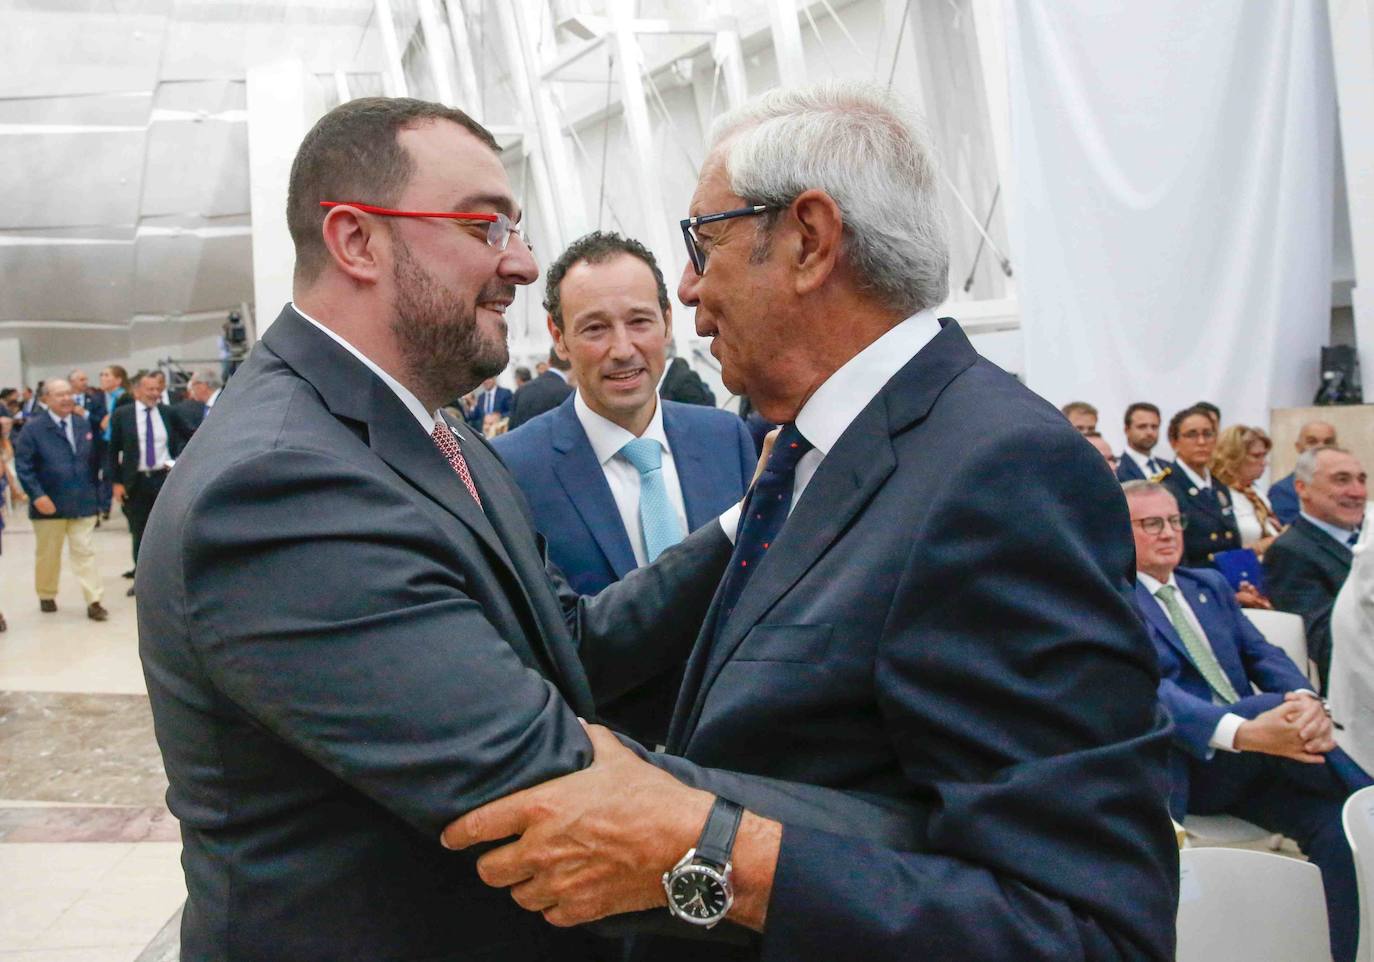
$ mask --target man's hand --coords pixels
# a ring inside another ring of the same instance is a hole
[[[1273,610],[1272,603],[1264,596],[1249,582],[1242,581],[1235,595],[1236,600],[1240,607],[1268,610]]]
[[[43,515],[48,516],[55,515],[57,511],[55,504],[49,496],[43,495],[33,500],[32,504],[33,508]]]
[[[478,808],[450,824],[442,834],[443,844],[453,850],[519,835],[519,840],[484,854],[477,862],[479,876],[491,887],[510,887],[513,899],[526,910],[542,912],[546,920],[559,927],[581,924],[614,914],[667,906],[661,878],[697,840],[715,798],[710,793],[688,787],[631,753],[607,728],[587,726],[595,751],[594,763],[586,769],[513,794]]]
[[[1235,747],[1242,751],[1255,751],[1313,764],[1325,762],[1324,754],[1307,750],[1302,733],[1302,719],[1306,718],[1302,707],[1286,701],[1281,704],[1240,725],[1235,734]]]
[[[126,501],[126,491],[125,486],[117,482],[112,484],[112,495],[115,500],[122,504]]]
[[[1295,691],[1285,694],[1285,704],[1298,707],[1300,714],[1294,719],[1299,728],[1299,733],[1308,752],[1323,754],[1332,750],[1336,747],[1331,719],[1323,702],[1309,692]]]

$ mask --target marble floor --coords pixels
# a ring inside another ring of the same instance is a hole
[[[138,659],[134,600],[124,595],[130,583],[119,576],[131,566],[128,531],[118,514],[95,532],[98,566],[103,575],[108,622],[90,622],[77,581],[64,571],[55,614],[40,613],[33,587],[34,539],[22,507],[7,518],[0,561],[0,605],[9,629],[0,635],[0,962],[168,962],[176,958],[176,930],[185,891],[177,826],[164,804],[165,783]]]

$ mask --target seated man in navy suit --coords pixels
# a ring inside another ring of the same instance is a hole
[[[1126,445],[1118,464],[1116,473],[1119,481],[1124,482],[1132,480],[1151,480],[1163,472],[1170,463],[1166,458],[1153,456],[1153,450],[1158,443],[1161,424],[1161,414],[1156,406],[1148,402],[1133,402],[1126,410],[1124,418]]]
[[[549,554],[578,593],[595,594],[719,515],[742,498],[757,464],[752,440],[740,419],[724,411],[659,399],[657,392],[671,335],[671,309],[664,280],[651,252],[641,244],[613,233],[594,232],[574,242],[547,270],[545,306],[556,352],[571,363],[577,388],[559,407],[492,441],[531,505],[537,530],[547,539]],[[681,673],[677,671],[601,710],[650,744],[663,741]]]
[[[1178,568],[1183,549],[1180,509],[1172,493],[1161,484],[1135,480],[1125,485],[1137,555],[1136,605],[1148,625],[1161,661],[1160,698],[1175,723],[1171,770],[1171,809],[1174,817],[1225,812],[1293,838],[1323,873],[1333,954],[1337,962],[1354,959],[1358,937],[1358,897],[1352,856],[1340,821],[1343,801],[1352,791],[1371,783],[1369,778],[1334,742],[1331,720],[1309,682],[1283,651],[1267,642],[1241,612],[1224,577],[1214,570]]]
[[[471,411],[467,414],[466,418],[472,428],[479,433],[485,433],[486,424],[490,418],[498,419],[507,417],[511,414],[513,393],[510,389],[499,386],[495,377],[489,377],[482,382],[482,391],[477,397]]]

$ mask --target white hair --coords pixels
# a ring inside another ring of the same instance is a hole
[[[1309,485],[1315,476],[1317,470],[1319,457],[1322,452],[1332,451],[1349,455],[1349,450],[1333,445],[1326,445],[1307,449],[1298,456],[1295,467],[1295,479]]]
[[[222,381],[220,375],[215,369],[206,367],[196,370],[189,379],[192,382],[203,384],[214,390],[222,387]]]
[[[832,81],[811,86],[774,90],[722,116],[712,129],[711,150],[722,149],[731,191],[752,203],[784,208],[807,189],[821,189],[832,197],[842,213],[846,233],[842,251],[862,286],[891,308],[908,314],[941,304],[947,296],[949,260],[946,225],[937,195],[937,167],[922,124],[903,103],[876,85],[855,81]]]

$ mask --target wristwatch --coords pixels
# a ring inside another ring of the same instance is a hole
[[[696,846],[688,851],[662,878],[670,913],[682,921],[709,929],[725,918],[733,903],[734,895],[731,879],[731,853],[744,808],[732,801],[717,796]]]

